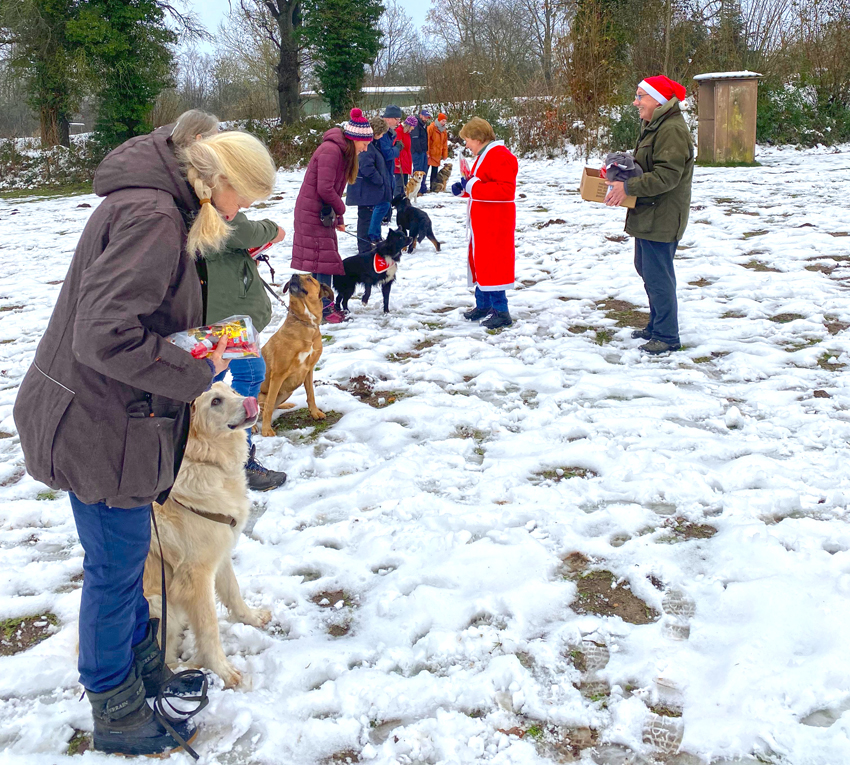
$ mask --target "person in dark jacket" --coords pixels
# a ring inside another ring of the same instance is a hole
[[[413,171],[421,171],[427,174],[428,168],[428,122],[431,118],[431,113],[423,107],[415,117],[416,123],[410,134]],[[420,194],[427,194],[427,187],[426,178],[423,178],[421,185]]]
[[[213,377],[225,368],[223,341],[209,359],[197,359],[164,339],[167,335],[203,324],[202,293],[193,257],[221,248],[229,232],[228,223],[242,207],[271,194],[277,169],[263,144],[246,133],[224,132],[191,144],[178,154],[169,135],[159,133],[133,138],[108,154],[95,173],[94,191],[105,199],[93,212],[81,236],[47,328],[22,383],[13,410],[28,473],[54,489],[67,491],[85,556],[79,627],[79,670],[94,716],[93,746],[95,750],[132,755],[158,755],[192,739],[196,731],[190,720],[177,721],[167,730],[147,702],[169,677],[143,593],[142,576],[150,542],[152,501],[165,501],[179,468],[188,433],[190,402],[210,387]]]
[[[249,315],[257,332],[262,331],[269,324],[272,314],[271,301],[259,273],[257,263],[251,256],[248,250],[281,241],[285,238],[285,231],[272,220],[252,221],[239,211],[231,223],[232,232],[222,250],[207,255],[204,259],[207,292],[205,325],[217,322],[235,315]],[[266,365],[262,356],[231,359],[229,367],[232,388],[243,397],[257,397],[265,377]],[[248,432],[249,456],[245,468],[250,490],[267,491],[283,485],[287,478],[286,473],[265,468],[256,458],[251,429]],[[223,380],[226,374],[223,370],[213,381]]]
[[[296,201],[294,215],[294,238],[291,267],[296,270],[310,272],[318,281],[331,287],[333,275],[345,274],[338,248],[336,231],[345,231],[344,214],[346,205],[341,199],[346,182],[354,184],[358,171],[358,154],[366,150],[373,137],[371,126],[359,109],[351,109],[351,119],[340,127],[331,128],[324,134],[322,142],[312,155]],[[323,297],[323,321],[339,324],[346,318],[334,309],[334,301]],[[326,226],[322,219],[323,207],[328,211],[327,220],[333,219],[334,225]]]
[[[355,183],[347,186],[346,201],[349,206],[354,205],[358,206],[357,238],[358,253],[362,254],[371,251],[371,241],[379,241],[381,237],[381,222],[391,201],[392,188],[390,179],[383,156],[375,141],[369,144],[366,151],[359,155],[358,164],[358,175]],[[369,123],[377,137],[381,135],[380,131],[386,132],[386,126],[380,118],[375,118]],[[373,234],[373,226],[376,222],[376,234]]]
[[[694,162],[693,142],[679,105],[687,95],[684,86],[664,76],[647,77],[638,85],[634,104],[638,109],[641,120],[641,129],[633,159],[643,169],[643,174],[622,182],[610,181],[606,205],[618,205],[629,194],[637,197],[636,207],[627,211],[625,231],[635,237],[635,268],[643,280],[650,307],[650,319],[646,328],[632,332],[632,337],[648,340],[640,350],[653,355],[679,350],[680,346],[675,277],[673,259],[688,222]]]
[[[379,142],[379,147],[385,160],[391,179],[393,192],[392,197],[397,194],[395,183],[395,165],[403,147],[401,143],[396,140],[396,131],[404,116],[402,110],[397,105],[388,105],[381,116],[386,125],[387,130]],[[383,223],[390,224],[392,215],[392,206],[384,214]]]

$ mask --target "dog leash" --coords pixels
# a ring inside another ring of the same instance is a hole
[[[208,679],[202,671],[193,669],[176,673],[161,685],[153,704],[153,710],[156,718],[181,747],[195,760],[199,760],[199,755],[175,729],[172,723],[186,722],[205,708],[209,704],[208,691]],[[152,522],[159,548],[161,575],[161,649],[164,667],[167,647],[167,609],[166,576],[162,546],[152,502],[150,508]],[[195,688],[198,679],[202,680],[200,690],[192,695],[167,690],[169,686],[177,681],[189,681],[189,687]],[[185,702],[199,702],[194,710],[187,712],[175,706],[171,700],[177,698]],[[171,711],[166,710],[166,705]]]
[[[345,230],[341,231],[351,236],[352,236],[362,242],[368,243],[372,249],[376,249],[376,243],[370,240],[363,239],[352,232]]]

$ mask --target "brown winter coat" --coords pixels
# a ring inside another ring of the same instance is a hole
[[[164,340],[165,335],[202,324],[201,290],[194,262],[185,250],[188,220],[198,211],[198,200],[183,177],[166,135],[156,134],[131,139],[106,156],[95,174],[94,190],[105,199],[91,216],[81,236],[51,318],[17,396],[14,413],[29,474],[55,489],[72,491],[85,503],[103,502],[118,508],[140,507],[158,498],[163,501],[179,467],[188,430],[189,403],[211,384],[211,366]]]
[[[296,270],[329,275],[345,273],[339,253],[336,230],[323,225],[320,218],[321,208],[326,204],[331,205],[337,216],[337,225],[344,223],[343,217],[346,207],[341,196],[346,186],[344,148],[348,140],[340,128],[335,127],[325,133],[321,144],[312,155],[295,204],[293,243],[291,267]]]
[[[439,167],[442,160],[448,159],[448,129],[439,130],[435,121],[429,125],[427,130],[428,140],[428,166]]]

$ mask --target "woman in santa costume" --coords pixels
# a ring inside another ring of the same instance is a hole
[[[475,286],[476,307],[464,313],[464,317],[472,321],[486,318],[481,324],[489,329],[511,326],[512,320],[508,308],[506,290],[514,287],[515,277],[515,234],[516,214],[515,197],[518,160],[496,136],[491,125],[483,119],[474,117],[461,129],[460,134],[466,145],[477,157],[469,177],[454,184],[452,190],[454,195],[469,199],[467,216],[470,235],[468,253],[468,274],[470,286]]]

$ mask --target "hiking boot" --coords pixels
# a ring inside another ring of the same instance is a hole
[[[471,321],[478,321],[490,315],[494,310],[490,308],[484,309],[476,307],[463,313],[464,318]]]
[[[146,698],[156,698],[162,689],[179,696],[196,696],[205,694],[203,673],[193,670],[174,674],[165,662],[164,655],[157,641],[160,620],[152,617],[149,622],[147,632],[144,639],[132,647],[135,657],[135,665],[144,685]]]
[[[508,311],[494,311],[490,317],[479,324],[488,329],[496,329],[512,325],[512,319]]]
[[[636,339],[651,340],[652,336],[651,331],[645,328],[632,331],[631,335],[632,339]]]
[[[680,344],[669,344],[663,341],[655,339],[641,346],[640,345],[640,350],[651,355],[658,355],[669,352],[680,350],[681,346]]]
[[[143,755],[154,756],[164,755],[191,743],[197,734],[197,728],[190,720],[161,719],[145,701],[145,687],[134,663],[127,678],[118,686],[102,693],[85,692],[91,704],[94,722],[93,749],[101,752],[131,756]]]
[[[252,444],[249,454],[248,460],[245,466],[248,482],[249,489],[256,491],[267,491],[283,486],[287,479],[286,472],[269,470],[260,464],[255,458],[255,452],[256,446]]]

